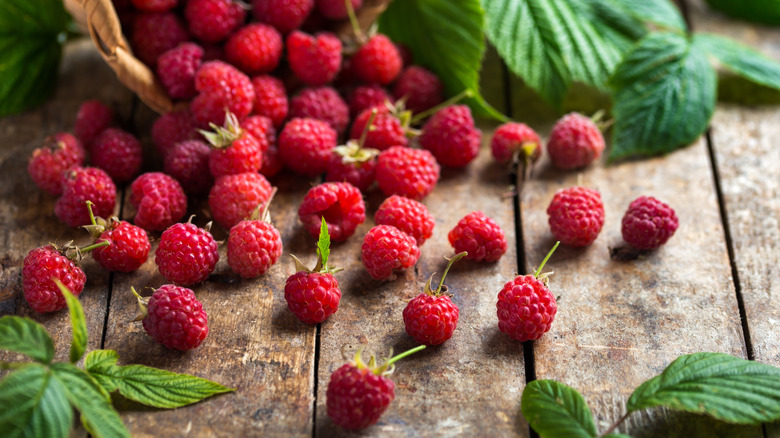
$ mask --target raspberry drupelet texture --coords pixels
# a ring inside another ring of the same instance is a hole
[[[544,283],[532,275],[518,276],[513,280],[506,283],[498,294],[497,311],[499,322],[499,329],[513,338],[521,342],[538,339],[550,329],[557,312],[557,306],[555,298]]]
[[[202,128],[207,128],[211,122],[220,126],[224,122],[226,109],[237,117],[240,122],[250,114],[254,106],[255,95],[253,86],[249,77],[231,65],[221,61],[211,61],[203,64],[196,74],[195,81],[195,86],[199,94],[190,102],[190,108],[196,125]]]
[[[178,0],[132,0],[132,5],[137,9],[146,12],[165,12],[172,9],[176,7]]]
[[[605,220],[604,209],[600,193],[594,190],[582,187],[572,187],[559,190],[554,196],[547,210],[549,226],[554,237],[563,244],[573,247],[584,247],[593,243],[600,232]]]
[[[147,260],[151,245],[146,231],[125,221],[110,219],[104,230],[96,240],[96,242],[108,241],[109,245],[96,248],[91,252],[92,257],[105,269],[109,271],[115,271],[128,273],[137,270]]]
[[[65,171],[75,166],[83,166],[85,159],[85,151],[80,141],[70,133],[62,132],[46,137],[41,148],[35,149],[28,163],[28,172],[34,183],[41,189],[53,195],[57,196],[62,194],[62,176]]]
[[[507,250],[507,243],[504,232],[495,221],[480,211],[475,211],[466,215],[448,234],[448,240],[457,253],[467,251],[466,259],[477,261],[493,262],[499,260]]]
[[[254,16],[258,21],[269,24],[274,27],[281,33],[285,35],[296,29],[299,29],[314,8],[314,0],[252,0],[252,12]]]
[[[209,159],[212,149],[205,142],[197,140],[190,140],[180,142],[173,147],[164,158],[164,172],[178,181],[185,193],[196,196],[207,194],[214,182],[209,167]]]
[[[319,87],[317,88],[308,88],[304,89],[296,96],[292,99],[290,107],[290,116],[294,118],[311,118],[324,121],[340,135],[345,131],[349,121],[349,109],[347,105],[335,89],[331,87]]]
[[[216,43],[225,39],[245,22],[246,11],[241,4],[232,0],[188,0],[184,10],[184,14],[190,33],[200,41],[208,43]]]
[[[506,163],[512,160],[515,154],[521,159],[527,157],[531,161],[535,161],[540,158],[542,150],[542,143],[537,133],[532,129],[523,123],[509,122],[498,127],[494,132],[491,142],[491,152],[495,160],[501,163]]]
[[[419,113],[434,107],[439,104],[444,100],[444,96],[443,85],[438,77],[430,71],[420,66],[409,66],[400,75],[393,87],[393,96],[396,100],[405,99],[405,107],[415,113]]]
[[[91,223],[89,212],[85,201],[90,201],[94,204],[93,208],[94,214],[103,217],[109,217],[113,215],[116,202],[116,187],[107,173],[97,167],[72,167],[63,174],[62,184],[63,190],[62,194],[55,204],[55,213],[59,219],[71,227],[86,225]]]
[[[369,83],[377,83],[383,85],[387,85],[393,82],[397,78],[401,71],[402,67],[402,58],[397,48],[389,38],[381,33],[374,36],[355,53],[351,59],[351,64],[357,77],[363,81]]]
[[[284,85],[281,80],[269,75],[252,77],[252,83],[255,92],[256,98],[253,109],[253,114],[264,116],[270,118],[275,128],[279,129],[287,117],[289,108],[288,97]]]
[[[50,245],[31,250],[24,259],[22,271],[22,288],[25,299],[33,310],[39,313],[45,313],[57,311],[66,307],[66,301],[53,279],[58,279],[76,296],[80,295],[86,282],[86,277],[84,273],[74,262]]]
[[[214,146],[211,151],[209,157],[209,167],[211,175],[216,178],[226,175],[236,174],[259,171],[262,166],[263,154],[263,150],[269,147],[265,144],[260,145],[267,142],[265,137],[256,138],[247,131],[237,127],[232,131],[232,135],[223,137],[224,143],[213,143]]]
[[[327,414],[335,424],[346,429],[353,430],[363,429],[375,424],[394,399],[394,383],[389,378],[375,374],[368,368],[359,368],[353,364],[348,363],[340,367],[331,375],[326,393],[327,401]]]
[[[201,64],[204,53],[203,49],[197,44],[190,42],[185,42],[161,54],[158,58],[156,70],[157,75],[171,99],[178,99],[185,100],[193,98],[196,94],[194,82],[195,75]]]
[[[427,121],[423,128],[423,132],[419,139],[420,145],[425,149],[430,151],[441,165],[455,168],[464,167],[477,157],[481,143],[481,131],[475,127],[470,109],[464,105],[453,105],[440,110]]]
[[[585,167],[600,157],[605,147],[605,141],[601,132],[596,124],[589,118],[577,113],[570,113],[558,121],[551,132],[547,145],[548,152],[553,165],[562,170],[567,170]]]
[[[140,171],[142,165],[143,151],[140,141],[133,135],[125,131],[115,128],[109,128],[104,131],[95,139],[90,152],[90,158],[91,164],[104,170],[116,184],[123,184],[133,179]]]
[[[229,37],[225,46],[225,54],[226,60],[244,72],[250,75],[264,74],[273,71],[278,65],[281,58],[283,47],[282,37],[276,29],[268,25],[260,23],[254,23],[243,27]]]
[[[339,72],[342,60],[342,46],[340,41],[334,34],[327,32],[321,32],[314,36],[298,31],[294,31],[286,38],[287,58],[294,75],[310,86],[321,86],[331,82]]]
[[[278,147],[272,146],[266,151],[264,153],[263,165],[260,172],[264,177],[270,178],[276,175],[283,170],[283,164],[278,154]]]
[[[317,324],[324,321],[337,311],[341,295],[337,279],[330,273],[298,271],[287,279],[284,291],[284,295],[289,308],[298,319],[307,324]]]
[[[380,153],[377,164],[376,179],[381,190],[386,196],[396,194],[420,201],[431,192],[439,179],[440,167],[433,155],[428,150],[415,149],[399,146],[394,146]]]
[[[181,186],[172,176],[159,172],[151,172],[140,175],[131,185],[130,203],[136,210],[134,224],[149,231],[162,231],[182,219],[186,212],[187,204],[186,196]],[[104,217],[108,216],[100,214]]]
[[[82,103],[77,113],[73,132],[76,137],[81,141],[83,146],[88,150],[97,136],[112,125],[114,120],[114,114],[113,110],[98,100],[90,100]]]
[[[272,187],[265,177],[255,172],[223,176],[217,179],[209,194],[209,208],[215,221],[227,231],[242,220],[249,217],[254,209],[259,205],[268,201],[272,192]]]
[[[394,276],[394,271],[406,269],[414,265],[420,257],[420,251],[413,237],[390,225],[377,225],[370,229],[364,238],[361,250],[361,258],[371,277],[377,280],[391,280]]]
[[[322,217],[326,221],[330,237],[333,242],[343,242],[353,235],[357,227],[365,221],[365,205],[360,190],[348,182],[327,182],[311,188],[304,197],[298,212],[299,217],[304,226],[311,235],[316,238],[320,232]]]
[[[244,278],[253,278],[264,274],[277,262],[282,254],[283,248],[282,238],[278,230],[268,221],[259,220],[243,220],[230,229],[227,245],[228,264],[232,270]]]
[[[395,146],[407,146],[408,142],[405,132],[400,120],[389,112],[389,110],[384,106],[369,108],[360,113],[354,121],[350,131],[350,139],[357,139],[361,138],[371,117],[372,110],[376,109],[377,112],[373,120],[371,129],[366,135],[364,147],[383,151]]]
[[[131,42],[135,56],[154,70],[159,56],[189,39],[189,35],[183,23],[175,13],[171,12],[162,13],[143,13],[137,14],[133,22],[131,33]]]
[[[358,116],[366,110],[377,107],[384,107],[386,102],[391,102],[393,100],[385,89],[377,84],[372,85],[364,85],[356,87],[348,94],[347,99],[350,110],[350,115],[354,118]]]
[[[337,20],[346,19],[348,16],[348,10],[345,1],[339,0],[316,0],[316,7],[318,12],[324,17],[331,20]],[[362,0],[350,0],[351,2],[352,9],[356,11],[362,6]]]
[[[337,146],[337,133],[330,125],[320,120],[309,118],[295,118],[286,124],[278,138],[278,146],[279,156],[286,167],[299,174],[309,177],[313,177],[322,173],[326,170],[332,151]]]
[[[264,154],[271,146],[276,146],[276,130],[270,118],[258,115],[252,115],[243,120],[240,124],[240,127],[256,138]],[[265,161],[265,153],[262,160]]]
[[[165,113],[157,118],[154,122],[151,129],[151,134],[152,140],[157,149],[164,158],[168,152],[178,143],[189,140],[199,139],[199,135],[196,128],[192,115],[188,110]]]
[[[147,314],[143,321],[143,326],[147,333],[157,342],[168,348],[183,351],[193,349],[199,346],[209,333],[208,316],[192,290],[182,287],[168,284],[156,289],[153,295],[149,299],[147,307]]]
[[[375,213],[375,221],[377,225],[391,225],[408,234],[415,239],[418,246],[421,246],[427,239],[431,237],[435,224],[434,218],[428,211],[425,205],[412,199],[397,195],[392,195],[384,200]]]
[[[209,231],[190,223],[176,223],[162,233],[155,255],[155,262],[161,275],[174,284],[185,286],[198,283],[206,279],[213,270],[219,258],[217,243]]]
[[[641,196],[630,204],[622,219],[621,231],[624,240],[632,246],[641,250],[650,250],[655,249],[666,243],[678,228],[679,224],[675,211],[667,204],[653,197]]]

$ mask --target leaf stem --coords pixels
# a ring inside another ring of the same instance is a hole
[[[468,255],[469,254],[465,251],[457,254],[451,258],[446,258],[449,262],[441,278],[438,286],[436,292],[437,294],[440,293],[443,286],[445,277],[453,264],[460,259]]]
[[[359,148],[363,148],[368,133],[371,129],[373,125],[374,120],[377,114],[377,110],[374,108],[372,110],[368,120],[360,137],[358,142]]]
[[[629,411],[620,418],[605,431],[604,433],[599,436],[603,437],[611,433],[621,424],[627,419],[632,412],[633,411]]]
[[[345,0],[345,4],[350,22],[358,42],[362,45],[366,43],[366,36],[362,30],[359,22],[355,13],[351,0]]]
[[[559,246],[560,242],[561,241],[557,241],[553,247],[548,253],[541,263],[537,270],[534,273],[534,277],[538,277],[540,275],[541,271],[546,263],[557,248]]]
[[[395,356],[388,360],[384,367],[388,367],[397,361],[422,350],[427,347],[424,345],[420,345],[416,347],[399,354]]]
[[[432,115],[442,109],[448,106],[453,105],[462,99],[472,97],[474,96],[474,92],[470,89],[466,89],[461,92],[455,96],[449,99],[434,107],[413,116],[411,120],[412,123],[416,123]]]

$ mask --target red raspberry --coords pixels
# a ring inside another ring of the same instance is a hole
[[[211,61],[203,64],[196,74],[195,85],[200,94],[191,102],[190,108],[197,126],[204,128],[208,127],[210,123],[220,125],[224,122],[226,109],[237,117],[239,121],[247,117],[253,109],[255,97],[254,88],[248,76],[244,74],[229,64],[219,61]]]
[[[115,271],[128,273],[137,270],[147,259],[151,245],[147,234],[142,228],[114,218],[108,220],[105,226],[99,226],[100,235],[95,242],[108,241],[110,245],[96,248],[91,253],[93,258],[105,269],[109,271]]]
[[[383,108],[386,102],[392,102],[391,97],[384,88],[375,84],[356,87],[348,96],[348,103],[351,117],[357,117],[366,110],[377,107]]]
[[[265,116],[271,119],[275,128],[280,128],[287,117],[288,111],[288,99],[284,85],[281,80],[272,76],[265,75],[252,78],[252,82],[256,97],[253,109],[254,114]]]
[[[162,233],[155,255],[155,262],[161,275],[173,283],[184,286],[198,283],[206,279],[214,269],[219,257],[217,244],[212,235],[207,229],[200,228],[191,223],[176,223]]]
[[[365,193],[369,187],[375,180],[375,173],[378,151],[374,149],[369,149],[361,148],[356,141],[352,141],[344,146],[339,146],[334,149],[327,167],[326,172],[325,180],[331,182],[346,182],[351,184],[361,191]]]
[[[268,221],[256,219],[258,220],[243,220],[230,229],[227,245],[228,264],[232,270],[244,278],[253,278],[264,274],[277,262],[282,254],[283,248],[282,238],[278,230]]]
[[[134,220],[135,225],[151,231],[162,231],[182,219],[186,212],[187,204],[186,195],[178,182],[170,176],[159,172],[151,172],[140,175],[131,185],[130,202],[137,211]]]
[[[368,148],[376,149],[382,151],[386,150],[394,146],[407,146],[408,142],[404,129],[399,119],[390,113],[388,109],[383,107],[365,109],[355,120],[350,131],[350,139],[360,139],[371,117],[372,110],[376,108],[377,112],[372,123],[372,128],[366,135],[364,146]]]
[[[498,294],[497,311],[499,322],[499,329],[513,338],[521,342],[538,339],[549,330],[557,312],[557,306],[555,298],[544,283],[532,275],[518,276],[513,280],[506,283]]]
[[[61,132],[46,138],[41,148],[35,149],[28,163],[28,172],[34,182],[39,188],[56,196],[62,194],[62,176],[64,171],[75,166],[83,166],[85,159],[85,151],[79,140],[69,133]]]
[[[289,308],[298,319],[307,324],[317,324],[322,322],[337,311],[341,295],[337,279],[330,273],[324,273],[300,271],[288,277],[285,286],[285,298]]]
[[[143,156],[143,151],[140,141],[132,134],[116,128],[109,128],[99,135],[92,146],[90,158],[92,165],[103,169],[112,179],[117,184],[123,184],[131,180],[140,172]]]
[[[276,146],[276,130],[270,118],[265,116],[255,115],[253,116],[249,116],[240,123],[241,128],[256,138],[264,154],[271,145]],[[263,158],[265,162],[265,153]]]
[[[215,127],[216,132],[202,133],[213,146],[209,159],[209,168],[212,175],[216,178],[225,175],[259,171],[262,165],[263,150],[267,149],[267,145],[262,145],[266,140],[265,136],[256,138],[247,131],[240,128],[238,120],[233,114],[227,114],[224,127]]]
[[[445,166],[456,168],[463,167],[472,161],[478,154],[481,143],[481,130],[474,128],[474,122],[469,108],[464,105],[453,105],[440,110],[427,121],[423,128],[423,132],[419,139],[420,145],[425,149],[431,151],[439,163]]]
[[[394,276],[394,271],[406,269],[414,265],[420,257],[420,251],[413,237],[390,225],[377,225],[370,229],[364,239],[361,250],[361,257],[363,262],[372,278],[379,280],[391,280]]]
[[[468,251],[466,258],[470,260],[492,262],[499,260],[507,249],[507,243],[504,232],[494,220],[480,211],[475,211],[466,215],[448,234],[448,240],[457,253]]]
[[[282,37],[276,29],[268,25],[256,23],[245,26],[229,37],[225,47],[225,56],[228,62],[250,75],[267,73],[273,71],[278,65],[282,54],[283,46]]]
[[[196,140],[190,140],[178,143],[173,148],[164,158],[164,172],[177,180],[186,194],[198,196],[208,193],[214,181],[209,169],[209,159],[212,149],[206,143]]]
[[[196,72],[200,68],[204,53],[203,49],[198,44],[188,42],[177,45],[178,46],[163,53],[158,57],[156,73],[171,99],[181,99],[185,100],[193,98],[196,94],[194,80]]]
[[[332,81],[338,73],[341,66],[342,58],[341,54],[342,46],[340,41],[334,34],[327,32],[318,33],[316,37],[299,31],[294,31],[286,38],[286,45],[289,65],[294,74],[306,84],[310,86],[322,86]]]
[[[154,294],[149,298],[146,312],[146,316],[143,320],[143,326],[147,333],[157,342],[171,349],[185,351],[198,347],[208,334],[208,316],[192,290],[183,287],[167,284],[155,290]]]
[[[547,210],[551,232],[555,238],[564,244],[573,247],[583,247],[592,244],[597,237],[604,223],[604,209],[600,193],[594,190],[581,187],[572,187],[559,190],[554,196]]]
[[[321,87],[317,88],[308,88],[303,90],[296,96],[292,99],[290,109],[290,116],[294,118],[311,118],[321,120],[327,123],[340,135],[345,131],[349,121],[349,109],[347,105],[335,89],[331,87]]]
[[[550,135],[547,147],[552,163],[557,167],[563,170],[568,170],[586,166],[599,158],[605,147],[605,142],[603,136],[598,127],[591,119],[577,113],[570,113],[556,123]]]
[[[365,205],[360,191],[350,183],[344,182],[328,182],[313,187],[307,192],[300,206],[298,213],[300,219],[309,233],[314,237],[319,236],[322,218],[327,222],[328,230],[333,242],[343,242],[353,235],[357,227],[365,221]]]
[[[156,65],[158,57],[167,51],[172,49],[189,39],[189,35],[184,25],[177,15],[172,12],[165,12],[161,13],[139,13],[134,20],[131,35],[131,41],[135,56],[153,69]]]
[[[190,112],[186,110],[164,114],[157,118],[153,124],[151,130],[151,136],[153,142],[162,156],[164,157],[177,143],[189,140],[194,140],[199,138],[194,121]]]
[[[623,217],[621,231],[624,240],[632,246],[641,250],[650,250],[655,249],[666,243],[678,228],[679,222],[674,210],[667,204],[652,197],[641,196],[631,203]]]
[[[393,88],[393,95],[396,100],[405,98],[405,107],[415,113],[419,113],[434,107],[443,102],[443,85],[438,77],[430,71],[422,67],[413,65],[406,68],[400,75]]]
[[[375,213],[375,223],[378,225],[391,225],[406,233],[414,238],[418,247],[422,245],[427,239],[431,237],[435,225],[435,221],[433,217],[428,211],[425,205],[417,201],[402,196],[392,195],[384,200]]]
[[[412,65],[414,60],[413,58],[413,54],[409,47],[402,43],[396,43],[396,46],[401,56],[403,63],[403,69]]]
[[[313,177],[325,171],[333,149],[337,144],[337,133],[325,122],[310,118],[295,118],[286,124],[278,139],[278,147],[279,155],[284,165],[295,172],[309,177]]]
[[[59,219],[71,227],[77,227],[91,223],[86,201],[91,201],[94,205],[93,210],[96,215],[103,217],[108,217],[113,215],[116,202],[116,187],[110,177],[101,169],[94,167],[74,167],[64,173],[62,186],[63,190],[62,196],[58,199],[55,205],[55,213]]]
[[[502,163],[506,163],[513,160],[514,156],[528,157],[532,161],[536,161],[541,156],[542,144],[538,134],[532,129],[523,123],[509,122],[498,127],[494,132],[491,142],[491,152],[496,161]]]
[[[270,178],[278,174],[283,168],[283,164],[281,160],[278,155],[278,148],[275,146],[270,146],[268,150],[264,152],[263,165],[260,172],[264,177]]]
[[[318,12],[327,19],[336,20],[346,19],[348,17],[348,13],[345,1],[339,0],[316,0],[316,7]],[[351,0],[352,10],[357,11],[362,5],[362,0]]]
[[[188,24],[189,31],[198,39],[203,42],[214,43],[224,40],[244,23],[246,16],[246,11],[240,3],[232,0],[188,0],[184,10],[184,16]]]
[[[224,229],[228,230],[242,220],[250,216],[253,210],[259,205],[268,201],[272,191],[272,187],[265,177],[257,173],[247,173],[223,176],[217,179],[209,194],[209,207],[213,217]]]
[[[398,76],[402,68],[402,58],[397,48],[387,36],[378,33],[359,49],[352,58],[352,65],[358,78],[367,83],[378,83],[382,85],[387,85],[394,81]]]
[[[24,259],[22,273],[22,286],[24,297],[32,309],[39,313],[45,313],[57,311],[66,307],[66,301],[53,279],[58,279],[76,296],[80,295],[86,282],[86,277],[83,271],[71,260],[51,245],[48,245],[31,250]]]
[[[86,101],[81,104],[77,114],[74,126],[74,134],[82,143],[88,150],[96,137],[113,124],[114,116],[113,110],[97,100]]]
[[[132,0],[132,5],[137,9],[146,12],[165,12],[172,9],[176,7],[178,0]]]
[[[439,179],[440,167],[433,155],[425,150],[415,149],[399,146],[394,146],[380,153],[377,164],[376,179],[382,192],[387,196],[397,194],[419,201],[431,192]]]
[[[254,16],[258,21],[270,24],[283,34],[287,34],[296,29],[300,28],[314,7],[314,0],[252,0],[252,11]]]

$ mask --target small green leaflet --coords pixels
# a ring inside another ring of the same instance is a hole
[[[87,345],[88,335],[85,315],[82,307],[79,301],[63,283],[55,278],[55,283],[65,298],[69,312],[72,330],[72,340],[70,350],[70,362],[75,363],[79,361],[86,351]]]
[[[651,407],[660,406],[691,412],[708,414],[720,420],[738,424],[758,424],[780,420],[780,369],[767,365],[738,358],[723,353],[697,353],[679,357],[666,368],[662,374],[640,385],[629,398],[627,405],[629,412]]]
[[[169,409],[188,405],[217,394],[229,392],[234,390],[208,380],[185,374],[179,374],[163,370],[140,365],[116,366],[119,357],[116,351],[110,350],[97,350],[89,353],[84,361],[86,369],[109,393],[118,390],[124,397],[149,406]]]
[[[379,18],[379,29],[394,41],[405,44],[413,53],[415,62],[433,71],[441,80],[448,96],[454,96],[468,89],[476,96],[464,100],[478,116],[490,117],[501,120],[506,118],[485,102],[479,94],[479,73],[485,49],[483,33],[484,24],[483,11],[479,0],[394,0]]]
[[[536,380],[529,383],[523,391],[521,403],[521,410],[523,415],[532,427],[542,438],[549,437],[581,437],[585,438],[597,437],[597,431],[590,411],[583,397],[574,389],[561,383],[551,380]]]
[[[707,58],[706,53],[684,36],[675,33],[660,32],[650,34],[641,40],[620,64],[610,81],[613,92],[615,125],[609,160],[633,156],[666,153],[691,143],[705,131],[715,108],[717,77]]]
[[[327,223],[323,215],[321,219],[321,228],[317,244],[322,268],[327,270],[328,266],[327,263],[329,258],[330,248],[330,240]]]
[[[767,24],[780,25],[780,0],[707,0],[707,3],[713,8],[735,17]]]
[[[30,364],[16,370],[0,381],[0,430],[0,434],[6,438],[27,437],[65,438],[69,436],[73,420],[73,410],[65,394],[65,390],[61,383],[52,377],[51,373],[45,366],[37,364]]]
[[[693,45],[707,52],[716,58],[726,67],[735,73],[751,81],[764,86],[780,89],[780,63],[747,46],[740,44],[736,41],[713,34],[699,33],[694,35]]]
[[[54,350],[52,338],[40,324],[30,319],[16,316],[4,316],[0,318],[0,349],[13,351],[24,354],[36,361],[47,364],[51,362],[54,356]]]

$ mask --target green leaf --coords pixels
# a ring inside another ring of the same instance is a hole
[[[757,22],[775,25],[780,25],[780,0],[742,0],[738,1],[732,0],[707,0],[707,3],[712,7],[734,17]]]
[[[321,219],[321,228],[317,244],[321,264],[324,269],[327,269],[327,263],[329,258],[330,248],[330,240],[327,223],[323,215]]]
[[[4,316],[0,318],[0,349],[12,351],[24,354],[39,362],[47,364],[52,361],[54,354],[54,348],[52,339],[46,330],[38,323],[31,319],[15,316]]]
[[[214,395],[235,390],[208,380],[185,374],[180,374],[140,365],[117,366],[118,354],[111,350],[97,350],[89,353],[84,361],[86,369],[107,391],[111,392],[118,389],[121,394],[127,398],[149,406],[160,408],[176,408],[197,402]]]
[[[51,367],[54,378],[60,382],[65,389],[66,395],[71,404],[79,411],[82,417],[82,421],[91,434],[99,438],[131,437],[118,414],[111,404],[109,395],[92,377],[83,370],[71,364],[65,363],[55,363]]]
[[[68,309],[71,322],[72,332],[72,340],[70,350],[70,362],[75,363],[79,361],[86,350],[87,345],[88,335],[85,315],[82,307],[79,301],[62,282],[55,278],[55,282],[65,298]]]
[[[0,115],[0,117],[22,111],[40,104],[50,95],[54,88],[66,28],[69,18],[60,0],[1,0],[0,5]]]
[[[34,364],[29,364],[6,376],[0,383],[0,434],[6,438],[26,437],[57,438],[64,438],[68,436],[73,420],[73,411],[66,397],[65,390],[62,384],[52,377],[48,369],[42,365]]]
[[[645,382],[637,388],[628,400],[627,408],[631,411],[659,406],[695,413],[705,413],[723,421],[739,424],[750,424],[755,425],[780,419],[780,369],[764,364],[738,358],[723,353],[697,353],[682,356],[674,361],[659,375]]]
[[[658,32],[650,34],[641,40],[618,67],[611,81],[614,103],[613,113],[615,121],[609,160],[638,155],[654,155],[669,152],[693,142],[704,132],[714,111],[716,97],[717,77],[707,58],[706,53],[679,34]]]
[[[536,380],[527,384],[522,394],[521,409],[523,415],[532,427],[542,438],[551,437],[597,437],[597,431],[590,411],[584,399],[576,390],[561,383],[551,380]]]
[[[485,102],[479,94],[479,73],[485,50],[485,44],[483,35],[484,13],[478,0],[394,0],[379,18],[379,29],[393,40],[405,44],[412,51],[415,62],[431,70],[441,79],[447,95],[454,96],[468,89],[474,93],[475,97],[464,99],[477,116],[490,117],[501,120],[507,119]]]
[[[665,28],[673,30],[686,31],[687,27],[686,23],[677,6],[671,0],[595,0],[597,3],[606,4],[610,7],[615,8],[641,22],[649,22]]]
[[[694,37],[694,45],[714,56],[725,66],[735,73],[755,83],[780,90],[780,63],[747,46],[741,44],[731,39],[712,34],[698,33]]]
[[[603,435],[602,438],[631,438],[631,436],[626,434],[614,433],[610,433],[612,434]]]

